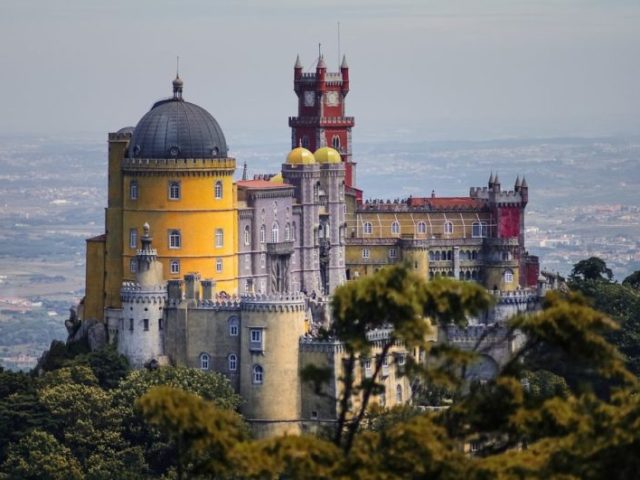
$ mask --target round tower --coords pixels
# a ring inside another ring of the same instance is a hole
[[[242,358],[240,376],[240,394],[245,401],[242,407],[242,414],[252,426],[255,434],[260,437],[286,434],[300,434],[301,394],[299,340],[305,333],[306,304],[304,295],[300,293],[285,294],[259,295],[243,297],[242,304],[241,354]]]
[[[149,233],[149,225],[145,223],[143,229],[144,233],[141,239],[142,248],[138,250],[135,258],[136,282],[123,282],[121,290],[122,314],[118,331],[118,338],[117,342],[118,352],[127,357],[133,368],[141,368],[148,362],[152,360],[160,361],[164,354],[164,340],[163,336],[164,308],[167,298],[167,291],[163,276],[162,264],[157,260],[157,250],[151,247],[152,239]]]

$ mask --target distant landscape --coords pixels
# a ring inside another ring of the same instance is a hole
[[[517,174],[526,176],[530,192],[526,221],[529,252],[540,256],[542,269],[567,274],[578,260],[594,255],[603,258],[612,269],[618,282],[640,267],[640,168],[640,138],[558,138],[436,142],[365,140],[355,140],[354,158],[357,162],[357,184],[364,189],[366,198],[403,198],[412,196],[459,196],[468,195],[469,186],[485,186],[490,172],[498,173],[503,189],[512,189]],[[14,369],[30,369],[52,339],[66,339],[64,324],[69,309],[83,297],[85,238],[102,233],[106,200],[106,138],[94,137],[78,140],[23,136],[0,137],[0,365]],[[237,142],[230,153],[238,159],[238,176],[246,160],[249,174],[277,171],[286,153],[286,145]]]

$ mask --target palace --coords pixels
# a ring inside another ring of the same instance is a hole
[[[350,89],[349,66],[344,58],[338,72],[329,72],[321,55],[313,72],[304,72],[298,57],[294,67],[294,90],[298,98],[298,115],[289,118],[292,148],[278,173],[245,178],[235,181],[236,159],[229,157],[225,136],[217,121],[204,109],[183,99],[183,79],[175,77],[172,97],[156,102],[136,125],[109,134],[108,183],[105,234],[87,240],[86,294],[77,312],[82,321],[97,321],[106,328],[107,336],[136,368],[155,363],[187,366],[224,373],[244,399],[242,412],[259,435],[298,431],[315,423],[335,421],[336,404],[316,395],[300,381],[300,367],[310,363],[334,368],[332,391],[337,393],[342,345],[317,338],[317,329],[331,321],[328,303],[331,294],[341,283],[400,261],[407,261],[427,280],[441,275],[481,283],[496,295],[497,307],[466,330],[451,329],[434,334],[434,341],[449,341],[468,349],[489,325],[498,324],[512,313],[533,309],[538,300],[538,258],[527,255],[524,243],[524,213],[528,198],[527,180],[516,179],[513,190],[502,190],[498,176],[492,174],[486,187],[472,188],[468,197],[412,197],[402,200],[364,200],[363,191],[356,186],[356,167],[351,148],[354,117],[345,116],[345,100]],[[407,353],[399,347],[392,351],[383,368],[385,391],[377,400],[388,407],[411,400],[411,387],[402,372]],[[490,375],[509,355],[511,346],[487,338],[488,352],[476,370],[477,376]],[[361,376],[370,374],[371,360],[361,359]],[[370,332],[373,348],[388,332]]]

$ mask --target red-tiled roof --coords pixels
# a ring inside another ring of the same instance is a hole
[[[409,207],[429,206],[436,209],[449,208],[479,208],[486,204],[482,200],[468,197],[410,197],[408,200]]]
[[[264,180],[245,180],[237,182],[237,186],[242,188],[255,189],[268,189],[289,188],[293,186],[285,183],[275,183],[270,181]]]

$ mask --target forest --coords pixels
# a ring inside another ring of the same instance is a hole
[[[90,353],[86,345],[54,342],[44,360],[32,373],[0,371],[0,479],[282,479],[568,479],[636,478],[640,467],[640,271],[617,283],[603,260],[593,257],[577,263],[561,289],[547,293],[539,311],[510,319],[507,335],[524,334],[523,345],[492,381],[466,382],[465,371],[474,362],[475,354],[425,340],[433,326],[452,324],[464,326],[469,317],[490,307],[493,297],[475,283],[443,279],[426,282],[405,265],[389,267],[372,276],[351,281],[337,289],[332,300],[334,322],[325,335],[342,340],[346,352],[337,422],[315,434],[256,440],[238,410],[242,401],[223,375],[176,367],[134,370],[110,347]],[[392,341],[421,352],[420,359],[407,362],[406,371],[415,386],[411,405],[387,409],[376,403],[383,352],[376,358],[372,378],[358,380],[353,373],[357,360],[371,352],[366,332],[379,327],[392,327]],[[311,368],[301,374],[321,392],[327,371]]]

